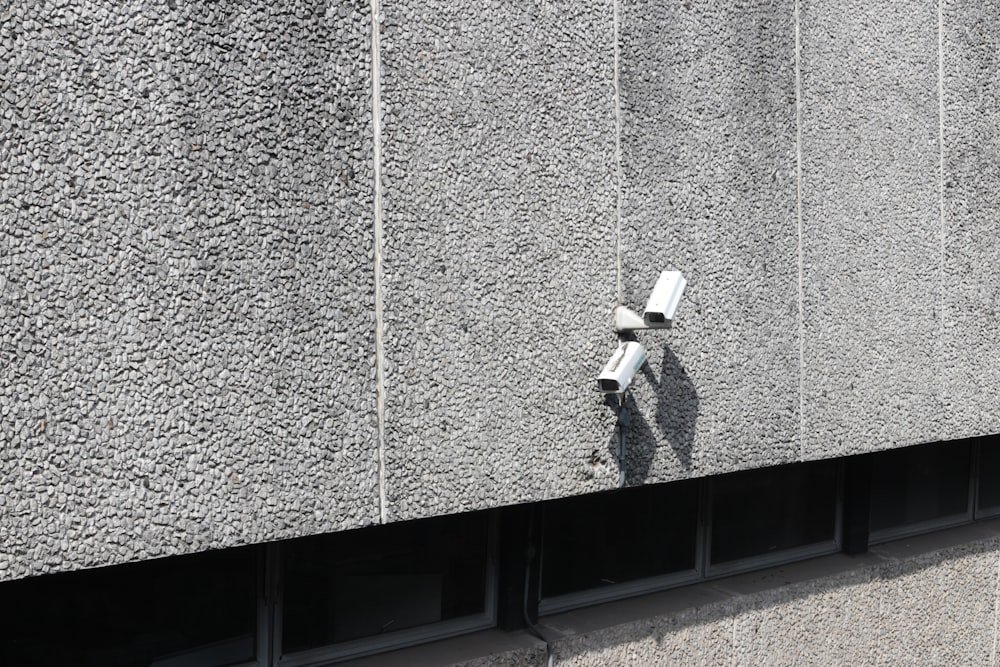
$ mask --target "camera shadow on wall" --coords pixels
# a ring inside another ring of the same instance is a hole
[[[625,404],[630,414],[630,422],[626,431],[625,465],[626,469],[626,487],[645,483],[658,449],[665,443],[669,445],[680,469],[690,473],[692,466],[692,453],[699,407],[699,400],[695,386],[680,360],[665,343],[658,374],[653,362],[647,362],[641,369],[644,378],[652,387],[657,398],[655,406],[637,404],[631,392],[626,394]],[[619,457],[619,442],[615,437],[610,446],[614,458]]]

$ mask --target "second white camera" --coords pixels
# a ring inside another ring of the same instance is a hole
[[[643,317],[646,326],[650,328],[668,328],[672,326],[673,319],[687,283],[684,277],[680,271],[662,271],[647,302]]]
[[[629,341],[621,344],[608,362],[598,378],[599,388],[603,394],[622,394],[630,384],[639,368],[645,363],[646,357],[645,349],[639,342]]]

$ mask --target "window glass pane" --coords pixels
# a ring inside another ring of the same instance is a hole
[[[835,539],[837,495],[837,466],[835,462],[824,461],[742,472],[719,477],[712,481],[711,564],[717,564],[823,542],[831,542]]]
[[[282,652],[288,653],[477,614],[485,614],[488,577],[488,514],[480,512],[390,525],[306,538],[285,543],[283,554],[284,585]]]
[[[871,531],[876,531],[901,527],[929,520],[946,518],[964,514],[968,511],[971,447],[968,441],[939,443],[886,451],[874,455],[872,474],[871,515]]]
[[[584,496],[548,503],[545,507],[542,551],[541,594],[544,598],[691,569],[695,567],[697,523],[697,482],[680,482],[661,486],[642,487],[615,492]]]
[[[1000,510],[1000,437],[992,437],[980,441],[980,468],[979,479],[978,508],[982,510]]]
[[[0,613],[0,662],[21,667],[63,665],[106,667],[218,667],[255,659],[257,567],[256,549],[244,548],[162,559],[121,566],[38,577],[0,584],[0,599],[3,603]]]

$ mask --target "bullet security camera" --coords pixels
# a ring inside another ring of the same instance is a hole
[[[680,271],[662,271],[655,285],[642,316],[621,304],[614,309],[614,331],[621,333],[639,330],[671,328],[674,316],[687,283]]]
[[[671,328],[675,313],[686,286],[686,280],[679,271],[662,271],[654,287],[643,314],[643,319],[648,328]]]
[[[599,389],[604,394],[622,394],[628,387],[632,381],[638,369],[642,366],[646,359],[646,351],[640,343],[633,341],[629,341],[621,344],[606,365],[598,378]]]

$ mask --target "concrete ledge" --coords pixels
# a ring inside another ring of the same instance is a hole
[[[929,632],[918,619],[909,620],[908,611],[942,596],[965,595],[981,589],[983,576],[996,578],[995,555],[1000,545],[1000,519],[993,519],[882,544],[859,556],[835,554],[547,616],[540,621],[540,629],[554,647],[556,665],[616,664],[631,659],[650,664],[714,663],[714,658],[757,663],[768,660],[782,664],[797,657],[807,662],[816,657],[832,663],[850,660],[852,664],[891,664],[923,650],[942,659],[961,659],[956,664],[982,664],[986,638],[992,631],[992,620],[961,617],[955,621],[970,641],[956,644],[947,618]],[[545,643],[525,631],[505,632],[494,629],[348,662],[351,667],[522,665],[546,665]],[[891,636],[921,635],[921,641],[911,646],[880,642],[886,620],[892,620]],[[973,609],[973,617],[993,607],[989,600]],[[790,644],[801,643],[797,654],[787,653]]]
[[[427,667],[460,664],[467,667],[478,664],[488,665],[545,664],[545,642],[525,631],[506,632],[498,629],[491,629],[422,645],[367,657],[344,663],[336,663],[341,667]]]

